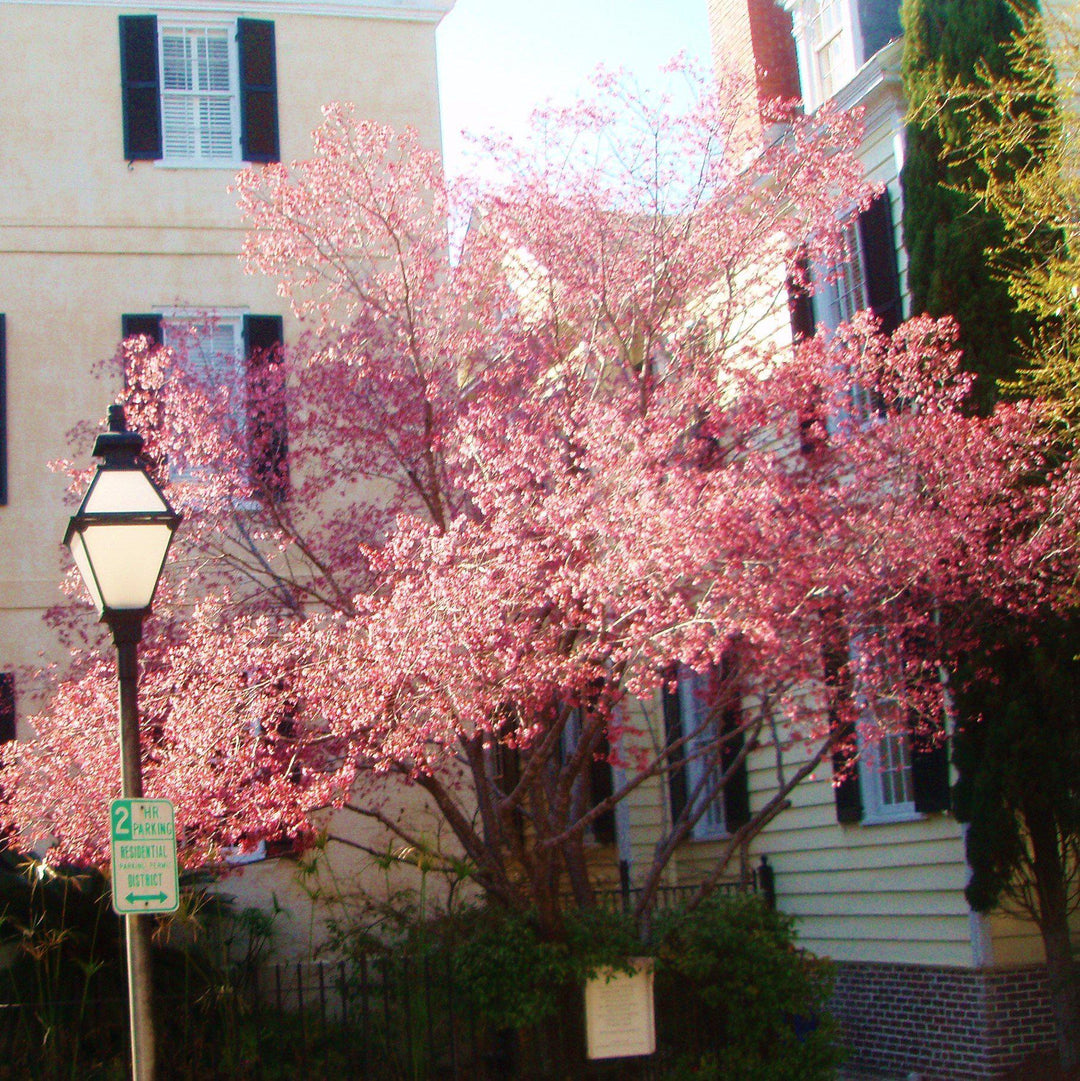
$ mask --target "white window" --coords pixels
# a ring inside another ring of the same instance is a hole
[[[162,343],[173,349],[186,369],[193,375],[199,386],[211,392],[222,388],[227,394],[228,418],[241,445],[247,428],[246,373],[243,338],[243,316],[239,313],[219,312],[209,313],[204,311],[186,316],[179,311],[164,313],[162,320]],[[182,471],[174,479],[184,476]]]
[[[894,732],[870,735],[861,729],[859,735],[860,749],[859,770],[864,812],[862,821],[869,822],[912,818],[916,815],[911,754],[911,743],[909,734]]]
[[[819,100],[824,100],[831,96],[845,76],[845,49],[847,45],[844,39],[845,30],[842,0],[818,0],[813,6],[811,32]]]
[[[243,320],[240,314],[229,314],[201,312],[189,318],[177,313],[165,313],[162,322],[163,343],[183,357],[186,366],[205,386],[228,388],[233,415],[242,418],[245,393],[245,366],[243,356]]]
[[[716,704],[717,676],[711,673],[702,673],[680,666],[678,677],[678,696],[682,732],[688,738],[685,748],[686,764],[685,768],[687,799],[705,800],[704,811],[692,830],[695,839],[705,839],[725,835],[724,791],[719,786],[722,773],[721,756],[717,741],[723,713]]]
[[[236,25],[202,25],[180,24],[162,21],[160,25],[160,74],[163,159],[168,162],[190,164],[239,163],[241,159],[237,53],[235,45]]]
[[[851,320],[857,313],[870,307],[866,281],[865,259],[857,216],[853,215],[844,224],[842,235],[843,254],[839,263],[834,267],[822,292],[823,305],[825,310],[823,322],[829,331]],[[844,411],[856,418],[867,420],[879,414],[881,405],[866,388],[856,384],[849,389],[849,404]]]
[[[857,726],[859,750],[859,774],[864,822],[887,821],[912,817],[916,814],[910,735],[904,722],[907,707],[902,696],[897,699],[895,689],[904,685],[904,674],[890,647],[889,632],[884,628],[874,628],[868,635],[865,648],[871,650],[869,663],[876,669],[880,680],[872,701],[866,703],[865,720]]]
[[[834,280],[830,282],[827,292],[829,308],[828,325],[833,328],[852,319],[856,313],[868,307],[864,273],[864,259],[857,224],[857,218],[853,216],[845,224],[843,230],[843,258],[833,273]]]
[[[785,0],[785,6],[794,13],[794,28],[800,71],[800,78],[809,107],[815,108],[828,99],[855,74],[855,26],[851,0]]]

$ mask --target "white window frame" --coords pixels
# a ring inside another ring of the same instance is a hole
[[[885,694],[871,702],[862,694],[862,719],[856,726],[859,780],[863,809],[862,824],[875,824],[914,820],[922,817],[915,807],[911,736],[898,711],[904,709],[903,703]],[[875,628],[875,636],[882,641],[887,641],[887,631],[883,628]],[[898,670],[893,677],[898,683],[903,677]],[[879,663],[889,663],[883,658]]]
[[[868,732],[865,725],[858,725],[857,729],[859,750],[859,781],[863,807],[862,823],[867,824],[879,824],[901,821],[913,821],[923,816],[915,809],[911,738],[905,731]]]
[[[815,318],[830,336],[841,323],[849,322],[855,314],[870,308],[866,285],[866,263],[862,240],[860,234],[858,213],[851,213],[842,221],[841,232],[844,254],[841,261],[820,269],[820,276],[827,280],[815,300]],[[850,386],[843,411],[845,415],[865,421],[872,421],[879,411],[865,388],[856,384]],[[822,318],[817,319],[819,300],[821,311]]]
[[[688,800],[704,778],[706,769],[710,769],[706,748],[712,746],[714,751],[718,727],[722,722],[722,716],[706,717],[707,713],[712,707],[704,701],[702,691],[707,687],[708,673],[699,673],[680,664],[677,679],[677,691],[681,725],[681,730],[686,737],[684,748],[684,773]],[[691,837],[696,840],[711,840],[728,836],[723,788],[721,787],[692,828]],[[710,770],[717,779],[722,771],[721,763],[715,760]]]
[[[209,308],[205,309],[158,309],[162,323],[162,343],[168,347],[185,349],[188,357],[192,355],[191,345],[193,341],[199,344],[199,351],[209,365],[216,367],[215,358],[229,356],[234,360],[233,373],[238,387],[245,388],[246,372],[245,345],[243,333],[245,316],[249,314],[247,309],[233,308]],[[229,327],[233,332],[233,349],[230,355],[222,349],[210,356],[204,351],[201,334],[190,331],[213,326],[214,328]],[[241,421],[240,430],[245,425]]]
[[[794,32],[801,82],[807,107],[813,110],[829,99],[852,79],[857,69],[855,48],[859,33],[857,17],[852,0],[786,0],[785,7],[794,14]],[[821,33],[822,17],[831,11],[837,21]],[[822,65],[823,56],[829,59],[828,71]]]
[[[850,321],[857,312],[864,310],[869,306],[865,277],[865,259],[858,226],[858,214],[851,214],[842,223],[842,234],[844,249],[844,258],[833,267],[825,293],[828,304],[825,323],[829,330],[834,330],[842,323]]]
[[[155,164],[165,167],[201,168],[236,168],[242,165],[240,110],[240,71],[236,20],[210,20],[160,17],[158,23],[159,99],[161,115],[161,157]],[[228,91],[191,90],[185,91],[167,89],[165,70],[165,38],[181,35],[187,41],[202,35],[224,36],[227,43]],[[171,96],[186,96],[197,102],[201,98],[227,98],[229,105],[230,155],[201,153],[199,146],[199,135],[202,129],[196,121],[195,128],[195,152],[187,155],[169,154],[169,123],[167,117],[167,102]]]
[[[233,330],[233,377],[237,393],[231,404],[239,436],[243,438],[247,425],[247,409],[246,388],[247,370],[246,351],[243,332],[247,309],[233,308],[189,309],[164,308],[155,310],[161,317],[162,344],[168,347],[182,349],[185,360],[190,360],[192,354],[191,343],[193,338],[198,341],[198,336],[190,333],[193,328],[230,326]],[[172,476],[172,480],[192,480],[196,477],[178,473]],[[207,357],[207,363],[213,365],[216,359],[225,357],[225,352],[218,352],[212,357]]]

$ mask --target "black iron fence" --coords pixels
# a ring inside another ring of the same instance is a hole
[[[354,961],[273,964],[251,972],[243,985],[208,987],[191,997],[168,990],[155,996],[159,1081],[312,1081],[333,1078],[390,1081],[500,1081],[513,1078],[542,1078],[647,1081],[658,1076],[653,1059],[585,1062],[583,1008],[579,991],[570,987],[560,1018],[540,1028],[491,1031],[481,1024],[445,960],[373,955]],[[0,1002],[0,1080],[5,1081],[117,1081],[127,1076],[127,1004],[124,994],[59,995],[44,1002]]]
[[[655,1081],[692,1033],[696,1042],[709,1023],[694,996],[669,985],[657,996],[658,1052],[647,1058],[586,1062],[583,992],[577,985],[562,990],[558,1015],[539,1025],[499,1029],[484,1023],[471,1003],[468,985],[445,949],[422,953],[375,953],[346,960],[283,963],[221,971],[200,968],[184,955],[160,958],[155,968],[155,1006],[160,1081],[302,1081],[331,1078],[364,1081],[533,1081]],[[100,970],[27,964],[24,957],[21,969],[0,970],[0,1081],[121,1081],[128,1076],[127,996],[118,964]],[[674,907],[688,900],[692,888],[664,890],[657,907]],[[604,906],[631,905],[633,894],[613,889],[601,899]],[[754,882],[724,890],[752,890]]]
[[[771,908],[774,902],[774,892],[772,868],[763,856],[760,865],[749,870],[746,881],[735,879],[720,881],[712,887],[710,896],[721,897],[750,892],[758,892]],[[639,888],[624,886],[595,891],[596,904],[610,910],[621,909],[632,912],[643,891]],[[657,890],[653,904],[654,911],[667,911],[687,904],[699,894],[700,886],[696,885],[664,886]]]

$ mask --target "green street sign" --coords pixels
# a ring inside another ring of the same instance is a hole
[[[110,805],[112,881],[112,908],[119,914],[165,913],[175,911],[179,903],[178,876],[174,806],[170,801],[157,799],[116,799]]]

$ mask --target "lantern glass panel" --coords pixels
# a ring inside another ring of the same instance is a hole
[[[81,510],[86,514],[136,513],[169,513],[169,507],[142,469],[100,469],[95,476]]]
[[[133,611],[147,608],[151,602],[172,535],[170,524],[165,522],[148,523],[130,522],[90,523],[71,537],[71,551],[99,610]]]

